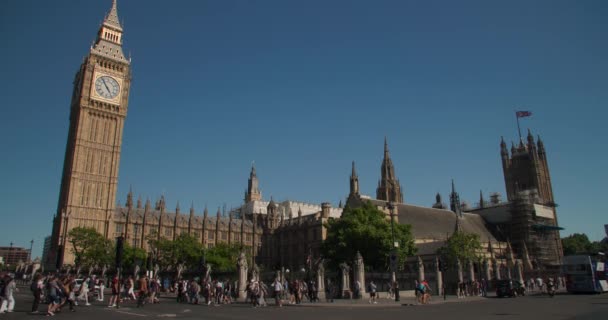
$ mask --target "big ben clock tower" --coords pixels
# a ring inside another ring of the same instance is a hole
[[[115,235],[111,232],[115,202],[124,122],[126,118],[131,77],[130,60],[126,58],[122,50],[123,32],[118,16],[116,0],[113,0],[112,6],[99,29],[96,40],[75,76],[70,109],[70,122],[58,205],[53,224],[51,251],[45,264],[51,269],[75,262],[71,246],[66,236],[74,227],[92,227],[107,238],[113,239]]]

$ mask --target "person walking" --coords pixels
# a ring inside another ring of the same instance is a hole
[[[54,312],[60,307],[62,303],[62,299],[63,295],[62,290],[59,285],[58,280],[56,276],[52,276],[47,283],[47,289],[49,294],[50,302],[47,309],[47,316],[54,316]]]
[[[125,283],[128,289],[127,296],[130,299],[137,301],[137,298],[134,292],[134,281],[133,276],[129,276],[128,280]]]
[[[283,287],[280,280],[277,278],[276,278],[273,284],[274,289],[274,293],[276,306],[281,307],[282,307],[282,303],[281,296],[283,289]]]
[[[104,299],[105,282],[103,278],[99,278],[98,281],[99,290],[98,293],[98,299],[96,300],[103,302],[104,300]]]
[[[118,275],[115,275],[112,280],[111,285],[112,294],[109,303],[108,307],[116,307],[119,299],[120,291],[120,285],[118,277]]]
[[[33,295],[34,297],[34,301],[33,301],[31,313],[35,314],[39,313],[38,309],[41,301],[43,290],[43,279],[42,275],[38,273],[34,277],[34,278],[30,287]]]
[[[376,285],[374,282],[375,281],[370,281],[369,285],[368,286],[368,291],[370,296],[369,303],[377,304],[376,297],[377,286]]]
[[[86,306],[90,306],[89,299],[88,301],[89,285],[89,278],[87,277],[82,283],[80,287],[80,294],[78,295],[78,299],[80,300],[84,300]]]
[[[67,300],[63,303],[68,303],[69,307],[70,312],[74,312],[76,311],[74,307],[75,303],[76,297],[74,290],[75,286],[75,281],[73,277],[71,276],[66,276],[63,280],[61,284],[62,286],[63,292]]]
[[[145,301],[148,295],[148,283],[147,278],[145,275],[139,278],[139,296],[137,300],[137,307],[143,307],[145,303]]]
[[[10,313],[14,311],[15,301],[14,296],[14,292],[18,292],[15,281],[13,276],[9,274],[10,275],[6,275],[4,283],[5,285],[2,294],[3,298],[0,307],[0,313],[8,312]]]

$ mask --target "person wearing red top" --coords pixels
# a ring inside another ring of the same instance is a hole
[[[118,276],[116,274],[112,280],[111,287],[112,291],[112,295],[109,301],[109,303],[108,307],[116,307],[117,305],[119,296],[120,288]]]

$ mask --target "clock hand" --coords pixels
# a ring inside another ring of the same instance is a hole
[[[102,77],[102,82],[108,91],[108,93],[111,93],[111,91],[107,84],[106,83],[105,79],[103,78]]]

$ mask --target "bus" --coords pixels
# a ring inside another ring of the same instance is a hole
[[[563,266],[562,271],[566,280],[566,288],[569,293],[597,293],[608,292],[608,284],[607,280],[608,276],[608,271],[605,265],[605,256],[601,255],[596,256],[582,255],[574,255],[572,256],[565,256],[563,260]]]

